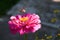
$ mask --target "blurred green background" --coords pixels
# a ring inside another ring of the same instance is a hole
[[[5,16],[7,11],[20,0],[0,0],[0,16]]]

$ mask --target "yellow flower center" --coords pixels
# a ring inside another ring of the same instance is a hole
[[[22,18],[19,19],[24,22],[28,20],[28,17],[24,17]]]

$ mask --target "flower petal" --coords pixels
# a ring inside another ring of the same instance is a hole
[[[33,32],[34,32],[40,29],[41,28],[41,24],[37,24],[39,25],[34,25],[36,26],[32,28],[34,28]]]
[[[23,29],[22,29],[18,32],[22,35],[24,34],[24,33]]]
[[[17,18],[15,16],[11,16],[10,19],[12,20]]]

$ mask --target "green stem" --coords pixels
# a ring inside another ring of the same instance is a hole
[[[24,36],[24,40],[28,40],[28,35],[26,33]]]

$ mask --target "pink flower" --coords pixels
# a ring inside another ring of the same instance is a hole
[[[8,22],[10,27],[10,31],[15,34],[15,33],[19,32],[21,34],[26,34],[32,32],[34,33],[35,32],[39,29],[41,28],[41,22],[39,16],[35,14],[26,14],[22,15],[12,16],[9,18],[12,19]]]

